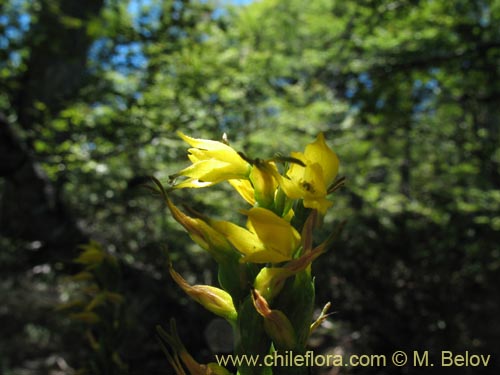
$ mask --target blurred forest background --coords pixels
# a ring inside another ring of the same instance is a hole
[[[195,137],[218,139],[225,131],[234,147],[253,157],[270,158],[277,152],[299,151],[322,130],[341,160],[341,174],[347,178],[346,188],[336,194],[333,214],[325,218],[325,234],[334,222],[347,219],[345,229],[333,247],[315,266],[318,308],[331,300],[335,313],[310,344],[319,352],[390,354],[394,350],[428,350],[432,357],[443,350],[493,355],[488,368],[453,368],[455,374],[499,374],[500,365],[500,56],[500,0],[370,0],[348,1],[318,0],[266,0],[239,2],[200,0],[0,0],[0,373],[7,375],[69,375],[86,366],[92,374],[173,374],[155,338],[155,326],[175,317],[186,346],[200,362],[213,361],[213,353],[227,351],[227,343],[210,314],[184,296],[167,274],[162,248],[168,247],[178,268],[191,282],[212,283],[215,265],[170,218],[162,201],[142,187],[150,174],[167,183],[167,176],[187,165],[186,148],[174,133],[178,130]],[[223,187],[202,192],[178,192],[176,201],[191,199],[199,210],[223,217],[233,205],[230,189]],[[345,368],[340,373],[367,374],[443,374],[446,368]],[[77,246],[96,241],[85,259]]]

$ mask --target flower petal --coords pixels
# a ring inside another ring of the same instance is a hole
[[[192,138],[179,132],[179,136],[194,148],[187,149],[189,153],[188,157],[192,163],[192,165],[171,176],[172,179],[181,176],[187,177],[187,179],[176,184],[175,188],[195,187],[196,188],[210,186],[205,183],[215,184],[228,179],[243,179],[248,178],[251,168],[250,164],[246,161],[231,147],[221,142],[209,140]]]
[[[254,190],[249,180],[241,179],[229,179],[231,180],[227,180],[246,202],[253,206],[255,202]]]
[[[278,186],[277,180],[274,176],[278,173],[277,169],[274,163],[260,161],[252,166],[249,178],[254,188],[254,193],[255,199],[261,207],[269,207],[273,204],[276,190]]]
[[[241,253],[247,255],[265,250],[264,244],[260,240],[257,235],[249,231],[248,230],[230,222],[224,221],[214,221],[209,224],[219,232],[223,234],[232,245]]]
[[[282,254],[286,258],[290,259],[300,243],[300,234],[293,228],[291,224],[269,210],[258,207],[254,207],[246,213],[258,237],[265,245],[266,249]]]
[[[236,166],[228,162],[214,159],[210,159],[197,162],[177,173],[175,176],[189,176],[187,177],[198,179],[202,181],[217,183],[229,179],[235,179],[243,177],[246,173],[246,169],[239,169],[234,167]]]
[[[291,259],[289,257],[277,252],[269,250],[262,250],[264,251],[259,251],[245,256],[240,259],[240,263],[279,263],[284,262]]]
[[[327,186],[332,183],[338,172],[339,166],[339,160],[337,156],[328,146],[325,141],[323,133],[320,133],[316,139],[313,143],[307,145],[304,153],[305,157],[309,162],[314,163],[319,163],[323,172],[324,180]]]
[[[186,135],[181,132],[176,133],[187,143],[191,146],[199,149],[206,150],[231,150],[236,153],[232,148],[224,143],[218,141],[194,138]]]

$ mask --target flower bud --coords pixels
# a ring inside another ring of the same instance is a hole
[[[203,220],[199,218],[194,218],[185,214],[176,207],[168,197],[166,197],[166,203],[174,218],[178,222],[186,229],[192,239],[199,245],[206,250],[215,258],[217,262],[221,262],[227,255],[233,253],[233,249],[231,245],[222,234],[213,228]]]
[[[277,349],[286,349],[290,350],[295,348],[297,344],[297,341],[294,329],[290,321],[283,312],[276,310],[271,310],[267,302],[261,294],[257,290],[253,289],[252,292],[252,299],[256,310],[264,319],[264,328],[269,337],[272,339]]]
[[[237,317],[237,313],[233,303],[231,295],[223,290],[209,285],[198,285],[190,286],[182,276],[175,271],[170,264],[170,273],[175,282],[193,299],[202,305],[208,310],[217,315],[226,319],[231,322],[235,321]]]

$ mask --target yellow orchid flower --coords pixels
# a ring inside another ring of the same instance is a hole
[[[226,144],[218,141],[192,138],[178,131],[179,136],[192,147],[188,149],[189,154],[188,157],[193,164],[170,177],[173,179],[180,176],[185,176],[187,179],[175,185],[174,188],[197,188],[210,186],[225,180],[234,179],[243,179],[247,178],[250,172],[250,164],[246,161],[232,148]]]
[[[227,239],[238,251],[245,255],[241,260],[243,262],[260,263],[278,263],[292,259],[293,254],[300,244],[300,234],[293,228],[291,224],[271,211],[260,207],[255,207],[245,212],[248,217],[247,229],[241,227],[230,222],[220,221],[214,221],[209,223],[213,228],[224,235]]]
[[[315,209],[319,212],[324,215],[326,211],[333,203],[326,198],[328,186],[333,182],[338,172],[339,164],[338,157],[328,146],[325,142],[324,136],[321,132],[314,142],[306,146],[304,153],[292,152],[291,156],[305,164],[292,163],[285,177],[280,177],[280,185],[287,196],[292,199],[303,199],[304,207]]]

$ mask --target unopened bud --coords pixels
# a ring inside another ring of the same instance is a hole
[[[209,285],[195,285],[193,286],[187,283],[187,281],[170,266],[170,273],[175,282],[194,300],[202,305],[208,310],[219,316],[231,321],[235,321],[237,316],[236,310],[234,306],[232,298],[230,294],[223,290]]]
[[[166,198],[166,203],[174,218],[178,222],[187,230],[191,238],[199,245],[210,253],[214,257],[216,261],[221,262],[226,255],[233,252],[232,246],[230,244],[222,234],[213,228],[202,219],[190,217],[182,212],[174,205],[170,199]]]
[[[295,349],[297,342],[295,331],[290,321],[283,312],[276,310],[271,310],[266,300],[257,290],[253,289],[252,292],[252,300],[257,311],[264,319],[264,328],[269,337],[272,339],[277,349]]]

